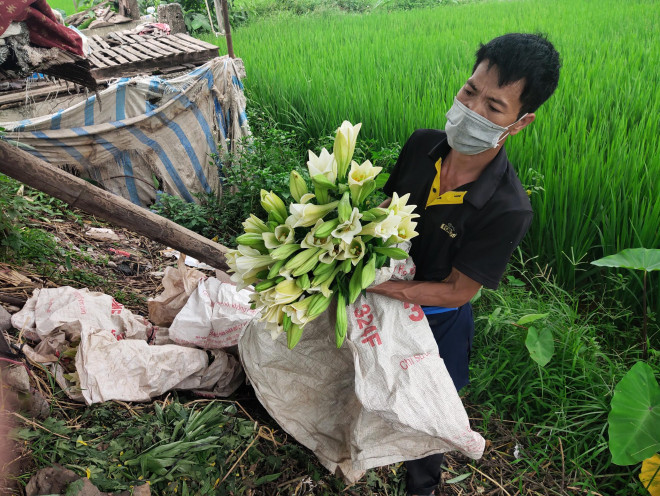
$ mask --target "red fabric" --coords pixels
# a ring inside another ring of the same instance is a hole
[[[58,23],[50,7],[45,0],[0,0],[0,34],[4,33],[11,22],[20,21],[25,21],[29,31],[31,44],[47,48],[54,47],[83,56],[82,45],[82,40],[76,32]]]

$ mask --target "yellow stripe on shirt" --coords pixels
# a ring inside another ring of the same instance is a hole
[[[441,166],[442,159],[440,157],[435,164],[436,171],[436,175],[433,181],[426,205],[427,209],[430,206],[439,205],[462,204],[464,195],[466,194],[466,191],[449,191],[439,195],[440,188]]]

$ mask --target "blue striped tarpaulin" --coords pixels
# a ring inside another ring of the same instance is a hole
[[[213,192],[218,190],[223,156],[228,152],[231,144],[250,134],[245,114],[245,98],[240,78],[242,67],[226,56],[217,58],[183,76],[167,80],[155,77],[120,78],[97,96],[92,94],[87,100],[49,115],[0,124],[7,131],[3,138],[27,144],[34,155],[54,165],[75,169],[84,178],[90,179],[107,190],[128,199],[138,205],[146,207],[155,202],[158,190],[192,201],[194,193]]]

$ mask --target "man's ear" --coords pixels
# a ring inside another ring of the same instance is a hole
[[[535,113],[529,113],[521,119],[509,129],[509,135],[515,135],[535,120]]]

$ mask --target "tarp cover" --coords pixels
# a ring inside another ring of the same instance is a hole
[[[32,154],[54,165],[74,170],[82,177],[141,206],[147,207],[155,201],[158,191],[178,196],[188,201],[194,201],[193,193],[218,191],[222,156],[229,151],[230,144],[250,134],[245,112],[245,98],[241,81],[241,65],[225,56],[216,58],[185,75],[167,80],[157,77],[121,78],[100,93],[99,98],[94,95],[76,105],[53,114],[18,122],[0,123],[7,131],[4,138],[30,145]]]

